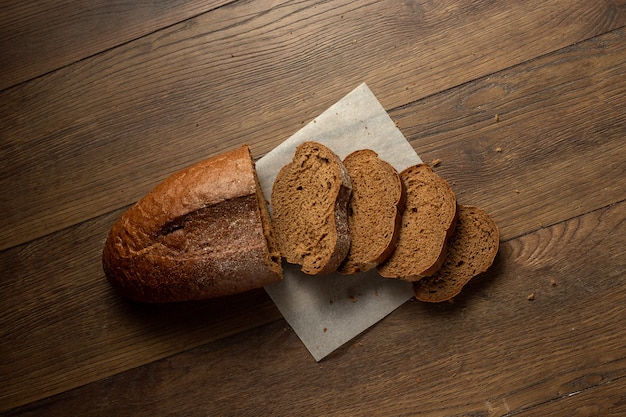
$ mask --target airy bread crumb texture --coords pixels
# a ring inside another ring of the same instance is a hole
[[[402,185],[397,172],[391,165],[380,159],[373,150],[360,150],[352,153],[345,158],[343,162],[351,179],[353,190],[348,209],[348,220],[351,236],[351,242],[350,251],[338,270],[340,273],[351,274],[370,270],[389,257],[395,248],[399,230],[404,195]]]
[[[409,281],[415,281],[432,274],[441,266],[447,251],[447,241],[454,227],[456,220],[456,198],[453,191],[445,180],[438,175],[426,164],[420,164],[408,168],[399,174],[405,188],[406,196],[406,205],[402,218],[402,222],[397,247],[389,259],[377,268],[382,277],[403,279]]]
[[[450,239],[447,257],[441,267],[434,275],[421,279],[413,284],[414,292],[417,299],[422,301],[431,302],[447,301],[459,294],[461,290],[472,278],[488,269],[494,261],[499,245],[499,232],[495,223],[487,213],[479,207],[459,205],[458,210],[458,218],[454,233]]]
[[[319,143],[306,142],[298,147],[292,161],[281,169],[274,183],[271,198],[272,213],[274,229],[282,256],[290,263],[302,265],[302,272],[309,274],[329,273],[335,271],[348,252],[350,244],[350,236],[347,220],[347,206],[351,191],[351,183],[340,159],[329,149]]]

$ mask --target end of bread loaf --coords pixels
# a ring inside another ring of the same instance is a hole
[[[374,151],[366,149],[356,151],[347,156],[343,162],[352,183],[352,194],[348,208],[348,221],[351,237],[351,245],[347,256],[338,269],[341,274],[352,274],[370,270],[388,258],[394,250],[399,234],[402,210],[404,206],[404,196],[403,187],[397,172],[388,162],[381,160]]]
[[[438,302],[447,301],[458,295],[463,287],[475,276],[485,271],[492,265],[499,247],[499,231],[494,221],[485,211],[477,207],[459,205],[457,225],[449,243],[448,254],[442,266],[434,275],[421,279],[413,284],[414,293],[417,299],[426,302]]]
[[[426,164],[419,164],[408,168],[400,173],[400,177],[406,192],[406,203],[396,249],[388,259],[378,267],[379,274],[386,278],[395,278],[410,281],[416,281],[437,271],[445,259],[448,240],[454,228],[456,220],[456,198],[454,192],[445,180],[438,175]]]
[[[247,145],[194,165],[167,178],[121,216],[111,229],[103,250],[103,268],[108,280],[120,293],[136,301],[157,303],[198,300],[235,294],[263,286],[282,279],[281,257],[272,232],[270,216],[257,178],[254,163]]]
[[[275,180],[271,195],[272,217],[276,238],[279,243],[281,255],[290,263],[300,265],[303,272],[310,275],[330,273],[336,270],[347,254],[350,244],[350,235],[347,217],[347,207],[351,192],[351,183],[341,160],[329,149],[323,145],[315,142],[306,142],[297,147],[292,161],[281,169]]]

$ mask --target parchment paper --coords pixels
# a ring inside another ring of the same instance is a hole
[[[283,316],[316,360],[320,360],[383,318],[413,296],[411,283],[398,280],[384,279],[374,270],[353,275],[334,274],[323,276],[313,276],[302,273],[299,266],[285,263],[284,280],[264,287]],[[364,83],[355,89],[262,158],[255,165],[266,199],[270,201],[272,186],[278,171],[292,160],[296,147],[306,141],[315,141],[326,145],[341,158],[358,149],[372,149],[399,171],[422,161],[397,128],[380,103]]]

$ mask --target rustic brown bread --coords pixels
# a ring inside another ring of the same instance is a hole
[[[399,233],[402,211],[404,207],[404,192],[398,173],[388,162],[381,160],[374,151],[367,149],[355,151],[342,160],[352,183],[352,194],[348,209],[348,221],[351,237],[351,245],[347,256],[337,271],[344,274],[352,274],[369,270],[373,268],[389,257],[395,248]]]
[[[414,292],[417,299],[428,302],[438,302],[450,300],[457,295],[468,281],[475,276],[485,271],[492,265],[499,247],[499,231],[494,221],[485,211],[477,207],[458,205],[458,218],[455,230],[450,240],[447,257],[439,270],[433,275],[413,283]]]
[[[293,160],[280,170],[275,180],[271,195],[272,214],[274,229],[282,256],[290,263],[301,265],[302,272],[313,275],[329,273],[336,270],[347,254],[350,244],[350,236],[347,218],[347,207],[351,192],[351,183],[340,158],[324,145],[314,142],[306,142],[297,147]]]
[[[247,145],[192,166],[169,177],[123,214],[110,231],[103,250],[103,268],[110,283],[122,294],[136,301],[158,303],[206,299],[243,292],[280,280],[282,276],[281,258],[272,231],[269,213],[257,178],[254,164]]]
[[[438,175],[426,164],[419,164],[408,168],[400,173],[400,177],[405,188],[406,196],[406,206],[403,213],[399,239],[395,250],[387,261],[378,266],[379,273],[384,277],[415,281],[432,274],[440,267],[445,258],[448,238],[454,229],[456,218],[456,196],[446,181]]]

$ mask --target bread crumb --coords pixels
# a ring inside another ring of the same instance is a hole
[[[325,333],[329,330],[325,327],[323,329],[324,334]]]
[[[551,278],[550,281],[550,285],[553,287],[555,287],[557,284],[556,280],[553,278]]]
[[[437,158],[435,159],[431,162],[431,166],[433,167],[437,167],[437,166],[441,165],[442,161],[443,163],[442,159]]]
[[[517,195],[518,193],[519,195],[520,191],[519,189],[515,189],[514,191]]]
[[[495,150],[495,152],[499,152],[498,153],[502,152],[502,148],[500,147],[496,147]]]
[[[496,123],[499,122],[499,115],[496,113],[494,117],[494,119]]]
[[[534,293],[530,293],[527,297],[527,298],[529,301],[533,301],[535,298],[535,293],[533,292]]]

